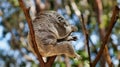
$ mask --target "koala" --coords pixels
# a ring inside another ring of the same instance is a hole
[[[64,19],[65,18],[56,12],[54,11],[46,11],[44,12],[38,13],[35,18],[32,22],[34,31],[35,31],[35,39],[40,53],[42,57],[48,57],[58,55],[65,55],[69,57],[74,58],[80,59],[80,55],[77,54],[74,50],[72,46],[71,41],[75,40],[77,38],[73,36],[72,37],[71,33],[77,31],[77,27],[76,27],[72,25]],[[28,44],[31,49],[32,52],[35,53],[33,49],[33,44],[31,42],[31,37],[29,32],[28,34]]]

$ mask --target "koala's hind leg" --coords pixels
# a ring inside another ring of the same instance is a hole
[[[59,55],[63,54],[69,57],[80,59],[80,57],[74,50],[70,42],[68,41],[62,41],[64,42],[60,42],[56,44],[55,49],[58,54]]]

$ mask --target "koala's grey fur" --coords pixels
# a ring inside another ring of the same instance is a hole
[[[57,55],[61,55],[63,54],[69,57],[76,58],[78,58],[79,60],[80,57],[74,50],[71,44],[71,40],[75,38],[74,37],[70,35],[73,32],[77,30],[77,28],[76,27],[69,24],[61,15],[54,11],[48,11],[41,13],[37,14],[36,18],[34,19],[32,23],[33,23],[33,25],[35,33],[35,37],[38,48],[40,53],[42,57],[48,57]],[[28,34],[28,42],[31,49],[34,53],[35,53],[32,46],[34,45],[32,44],[31,43],[31,37],[29,33]]]

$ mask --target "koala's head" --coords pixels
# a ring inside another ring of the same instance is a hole
[[[54,11],[52,12],[51,13],[53,17],[54,17],[57,22],[57,26],[56,27],[59,33],[59,36],[63,37],[70,34],[75,31],[77,31],[77,28],[69,23],[63,16]]]

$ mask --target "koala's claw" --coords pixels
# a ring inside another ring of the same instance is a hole
[[[71,36],[66,39],[69,41],[76,41],[77,39],[77,37],[75,36]]]
[[[78,38],[75,36],[73,36],[73,40],[76,41]]]

